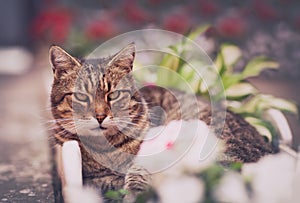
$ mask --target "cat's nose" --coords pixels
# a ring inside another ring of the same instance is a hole
[[[101,126],[101,125],[103,121],[107,116],[106,114],[96,114],[96,118],[100,126]]]

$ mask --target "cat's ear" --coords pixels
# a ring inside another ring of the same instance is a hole
[[[135,58],[135,44],[133,43],[131,43],[121,50],[116,54],[112,57],[108,64],[108,67],[113,68],[117,68],[122,71],[124,71],[128,73],[132,70],[134,58]]]
[[[61,48],[53,45],[53,46],[50,47],[49,54],[50,63],[51,63],[54,75],[57,77],[61,76],[61,74],[68,73],[69,71],[73,70],[75,66],[79,67],[81,65],[79,61],[75,58],[73,57]]]

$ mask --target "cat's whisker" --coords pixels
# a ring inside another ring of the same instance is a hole
[[[116,125],[123,128],[125,127],[130,128],[137,127],[135,128],[140,129],[140,124],[138,124],[127,122],[121,121]]]
[[[135,101],[135,103],[146,105],[152,104],[153,103],[145,102],[139,102]]]
[[[150,121],[148,120],[143,120],[139,119],[139,123],[134,123],[133,121],[129,120],[123,120],[113,121],[116,122],[119,126],[120,123],[124,123],[128,124],[135,125],[139,126],[140,123],[147,123]]]
[[[114,121],[123,121],[132,122],[133,119],[138,119],[140,121],[148,121],[148,119],[147,118],[143,118],[129,117],[116,117],[118,118],[113,118]]]
[[[117,117],[122,118],[133,118],[140,115],[144,115],[142,112],[138,114],[131,114],[124,116],[126,115],[119,116]],[[141,116],[144,117],[146,116]]]
[[[139,126],[139,125],[131,122],[120,120],[119,120],[117,125],[124,124],[135,126]]]

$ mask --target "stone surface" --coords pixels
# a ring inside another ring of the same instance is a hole
[[[42,71],[37,68],[22,76],[0,76],[0,136],[0,202],[53,202],[53,195],[50,171],[49,150],[47,139],[46,125],[44,117],[47,113],[46,107],[47,91],[44,84]]]

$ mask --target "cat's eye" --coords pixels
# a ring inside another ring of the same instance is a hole
[[[74,95],[75,97],[78,101],[87,102],[89,101],[89,97],[86,95],[82,93],[75,93]]]
[[[118,90],[115,91],[110,93],[109,93],[107,97],[109,101],[117,99],[120,95],[120,91]]]

